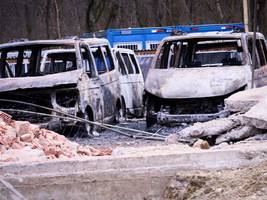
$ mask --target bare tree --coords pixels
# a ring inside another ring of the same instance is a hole
[[[221,19],[222,21],[224,17],[224,16],[222,12],[220,1],[221,0],[216,0],[216,6],[219,13],[219,15]]]
[[[60,18],[59,13],[60,15],[59,11],[60,13],[60,9],[59,9],[57,0],[54,0],[55,7],[56,13],[56,17],[57,31],[57,37],[60,38],[61,38],[61,34],[60,23]]]

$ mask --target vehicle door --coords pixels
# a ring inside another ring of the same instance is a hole
[[[110,121],[114,116],[117,102],[120,98],[119,76],[118,72],[115,68],[114,59],[111,53],[110,49],[108,45],[98,45],[100,46],[95,46],[91,47],[92,52],[97,72],[98,72],[98,78],[100,86],[102,91],[103,100],[104,106],[103,104],[104,112],[104,121]]]
[[[259,38],[256,39],[256,67],[254,73],[254,83],[255,87],[261,87],[265,85],[267,85],[267,51],[266,44],[264,38],[259,37]],[[251,57],[252,57],[252,38],[249,38],[248,40],[248,44]],[[251,59],[252,61],[252,58]]]
[[[80,105],[82,108],[83,113],[90,105],[90,109],[92,109],[94,118],[94,121],[103,121],[104,117],[105,117],[104,112],[104,104],[103,93],[101,85],[102,83],[98,76],[98,73],[96,69],[96,65],[93,58],[93,53],[92,53],[90,48],[87,44],[83,43],[81,43],[80,47],[81,67],[85,70],[79,83],[78,87],[80,91],[80,101],[81,101]],[[79,56],[77,56],[77,59],[79,59]]]
[[[121,94],[123,103],[126,109],[132,108],[133,106],[132,99],[134,98],[133,95],[132,86],[128,78],[128,70],[123,59],[121,54],[120,51],[116,51],[115,54],[116,59],[118,64],[120,75],[119,79],[120,81]]]
[[[135,76],[133,80],[133,91],[135,95],[135,98],[133,100],[134,108],[138,108],[139,109],[143,107],[143,98],[144,84],[144,80],[142,72],[139,65],[136,57],[134,53],[129,53],[130,60],[131,62],[135,72],[134,71]]]
[[[127,76],[127,81],[123,82],[128,85],[127,88],[129,92],[128,93],[128,106],[126,102],[126,107],[128,107],[133,115],[137,113],[134,113],[134,109],[141,109],[142,107],[142,101],[143,89],[144,85],[143,78],[139,65],[138,65],[135,57],[133,54],[122,52],[121,55],[125,65],[128,73]]]

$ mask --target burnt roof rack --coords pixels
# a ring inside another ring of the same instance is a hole
[[[9,43],[22,42],[29,41],[29,39],[27,38],[16,38],[18,39],[13,39],[7,42]]]

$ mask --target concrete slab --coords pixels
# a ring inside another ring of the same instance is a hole
[[[10,183],[23,195],[27,198],[40,200],[45,199],[95,199],[99,200],[116,199],[162,199],[162,195],[170,179],[179,171],[198,170],[212,170],[236,168],[242,167],[258,163],[267,160],[267,142],[251,143],[242,143],[235,145],[230,145],[222,150],[203,150],[182,145],[157,146],[137,148],[121,148],[115,151],[113,156],[93,158],[82,160],[54,161],[43,163],[30,163],[32,164],[21,163],[9,164],[0,166],[0,178]],[[10,192],[0,184],[0,194],[9,195]]]
[[[261,100],[261,102],[252,107],[250,110],[243,115],[243,123],[247,124],[247,125],[255,127],[259,129],[265,129],[267,133],[267,96],[265,99]]]
[[[263,99],[267,97],[267,86],[264,87],[256,88],[239,92],[232,95],[229,98],[225,99],[225,108],[230,111],[235,112],[240,112],[244,113],[248,111],[251,108],[258,103]]]

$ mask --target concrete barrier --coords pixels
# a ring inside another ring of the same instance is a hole
[[[119,149],[115,155],[108,157],[101,157],[82,160],[54,161],[42,163],[30,163],[32,164],[20,163],[8,164],[0,166],[0,178],[6,181],[16,188],[16,190],[29,199],[41,200],[46,199],[88,199],[105,200],[112,199],[116,200],[123,199],[134,200],[143,199],[162,199],[162,195],[168,182],[178,171],[197,170],[207,170],[230,169],[242,167],[258,163],[267,160],[267,142],[243,143],[228,146],[223,149],[216,149],[204,150],[187,147],[183,145],[174,145],[154,147],[132,148]],[[14,194],[8,189],[0,184],[0,194],[8,199],[14,199]]]

